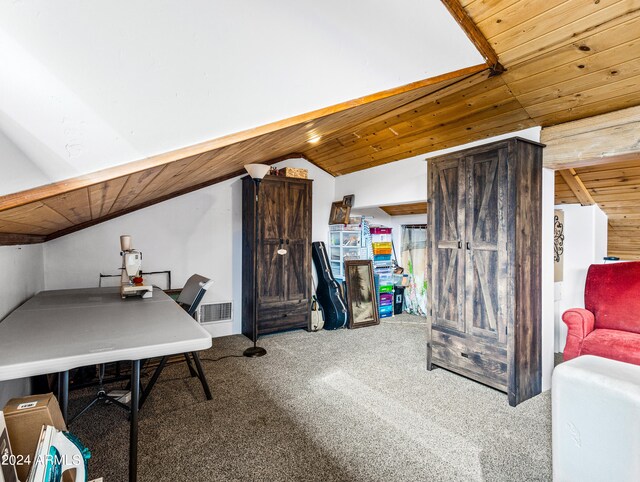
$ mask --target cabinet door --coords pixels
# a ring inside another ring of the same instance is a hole
[[[277,252],[284,243],[284,235],[282,230],[284,215],[284,194],[283,183],[275,181],[263,181],[259,190],[259,241],[258,262],[256,268],[256,273],[258,285],[259,302],[261,305],[265,303],[282,302],[284,298],[283,288],[284,284],[284,257]]]
[[[310,232],[311,228],[310,205],[310,187],[308,183],[287,183],[285,203],[284,229],[285,233],[285,248],[288,252],[285,256],[285,277],[284,282],[285,290],[284,297],[285,301],[298,301],[307,299],[309,290],[311,273],[310,258]]]
[[[462,245],[465,212],[464,203],[464,163],[458,159],[453,159],[430,164],[430,197],[432,204],[430,208],[432,224],[430,250],[431,289],[432,311],[432,324],[449,327],[464,332],[464,314],[463,310],[464,290],[464,259]]]
[[[466,158],[466,224],[465,247],[466,281],[465,310],[466,332],[471,335],[492,339],[506,344],[506,331],[508,302],[507,291],[508,286],[507,231],[507,158],[508,153],[506,148],[492,150]]]

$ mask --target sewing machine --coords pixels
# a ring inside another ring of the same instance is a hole
[[[132,248],[131,241],[131,236],[124,235],[120,236],[121,254],[123,261],[121,279],[121,295],[123,299],[129,296],[140,296],[143,298],[148,298],[152,297],[153,286],[142,284],[141,270],[142,266],[142,253]]]

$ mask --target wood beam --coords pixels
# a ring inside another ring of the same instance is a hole
[[[583,207],[596,204],[593,198],[573,167],[565,170],[560,170],[559,173]]]
[[[467,36],[484,58],[491,70],[493,75],[498,75],[506,70],[499,61],[497,54],[487,39],[474,22],[458,0],[441,0],[450,13],[461,27]]]
[[[427,214],[428,204],[425,200],[425,202],[420,202],[412,203],[381,206],[380,207],[384,212],[391,216],[415,215],[418,214]]]
[[[640,129],[640,105],[597,116],[543,128],[541,134],[541,142],[546,145],[543,157],[544,167],[555,169],[565,169],[571,167],[578,167],[631,160],[640,160],[640,146],[638,142],[638,133]]]
[[[41,235],[35,235],[15,233],[0,233],[0,246],[22,245],[31,244],[36,244],[44,242],[47,236]]]

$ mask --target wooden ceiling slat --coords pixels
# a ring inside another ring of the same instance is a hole
[[[615,80],[578,93],[561,97],[548,101],[535,104],[526,104],[526,110],[532,117],[536,118],[558,112],[598,103],[611,97],[611,92],[616,92],[616,97],[620,97],[630,93],[637,94],[640,90],[640,76],[637,75],[630,78],[623,79],[619,81]]]
[[[533,18],[537,18],[542,16],[548,11],[563,3],[566,0],[547,0],[535,2],[515,2],[490,16],[480,20],[475,17],[479,28],[490,41],[495,37],[509,30],[517,27]],[[504,2],[497,2],[501,4]]]
[[[539,16],[531,18],[517,26],[494,37],[490,37],[490,41],[499,54],[501,61],[505,64],[513,64],[538,55],[543,51],[552,50],[561,45],[576,41],[576,33],[588,32],[594,25],[601,26],[615,19],[623,18],[636,9],[626,0],[621,0],[614,3],[602,1],[597,3],[592,0],[573,0],[565,2]]]
[[[621,63],[616,63],[605,68],[590,72],[586,68],[584,74],[578,78],[569,79],[563,82],[555,83],[547,87],[526,94],[518,95],[517,98],[524,105],[540,105],[550,101],[553,102],[559,98],[563,98],[579,95],[591,89],[596,89],[612,82],[618,82],[635,78],[640,74],[640,66],[638,46],[631,44],[633,48],[636,57],[631,60]],[[577,66],[575,70],[581,70]]]
[[[421,129],[410,135],[396,137],[388,141],[377,143],[374,150],[367,146],[351,155],[339,156],[329,161],[323,160],[329,167],[343,173],[354,166],[361,165],[362,160],[373,161],[385,159],[390,155],[406,154],[409,149],[417,154],[430,152],[438,149],[434,147],[448,140],[471,134],[471,130],[460,131],[459,129],[452,129],[445,123],[442,127]],[[484,108],[480,111],[468,114],[468,117],[486,129],[504,124],[504,119],[508,118],[510,123],[516,116],[523,120],[529,117],[516,101],[511,100],[506,103]]]
[[[410,125],[411,121],[420,118],[433,111],[436,102],[439,109],[454,103],[447,100],[455,94],[462,92],[469,97],[476,93],[490,89],[492,85],[505,86],[498,79],[485,83],[489,74],[488,70],[443,87],[437,91],[424,96],[408,104],[361,123],[350,131],[341,131],[338,136],[319,147],[307,150],[312,158],[319,158],[336,148],[343,149],[359,142],[365,142],[369,136],[376,135],[389,130],[401,129],[400,125]],[[474,90],[473,87],[479,84],[484,85],[478,90]]]
[[[461,100],[468,98],[473,99],[468,103],[481,106],[503,98],[508,95],[508,90],[502,81],[496,77],[484,83],[488,73],[484,73],[471,80],[467,79],[460,83],[423,98],[419,101],[421,105],[412,104],[407,112],[400,114],[392,112],[390,116],[379,116],[378,121],[374,123],[369,123],[351,132],[351,140],[329,143],[320,147],[307,150],[309,156],[323,163],[327,162],[337,150],[344,155],[356,149],[394,137],[408,130],[416,131],[424,125],[432,127],[446,121],[446,116],[459,116]]]
[[[73,224],[83,223],[92,219],[91,209],[88,190],[86,187],[82,189],[76,190],[54,197],[44,200],[43,203],[63,216]]]
[[[40,202],[35,202],[23,206],[19,206],[11,210],[0,212],[0,221],[7,221],[21,224],[32,225],[39,231],[48,234],[73,225],[70,221],[59,213]],[[36,234],[36,230],[32,231],[19,231],[27,234]]]
[[[328,166],[342,173],[356,166],[362,165],[362,160],[366,158],[367,162],[385,159],[390,155],[404,154],[411,151],[415,155],[430,152],[438,149],[434,147],[449,139],[458,139],[462,136],[466,138],[471,135],[472,130],[451,129],[446,123],[444,127],[405,137],[399,137],[386,142],[377,144],[378,150],[370,149],[366,157],[361,151],[354,155],[338,156],[331,161],[327,161]],[[479,130],[472,133],[480,132],[507,124],[511,124],[515,118],[525,120],[529,117],[516,101],[510,100],[506,104],[487,107],[482,111],[473,115],[477,117],[484,117],[484,121],[479,126]]]
[[[361,164],[342,170],[340,174],[346,174],[373,167],[414,156],[443,149],[454,147],[474,141],[484,139],[534,126],[535,122],[531,120],[523,109],[518,109],[501,116],[492,119],[491,123],[493,127],[487,129],[483,128],[489,123],[486,123],[478,131],[465,131],[459,138],[460,130],[452,131],[441,139],[437,139],[435,143],[426,145],[422,144],[414,146],[412,149],[399,152],[401,149],[390,150],[396,153],[388,157],[378,158],[374,161],[365,161]]]
[[[624,189],[628,186],[640,185],[640,176],[627,176],[620,171],[617,178],[599,179],[591,180],[584,177],[583,182],[588,182],[592,189],[599,189],[615,187],[615,188]],[[580,177],[583,178],[582,174]]]
[[[421,202],[409,203],[392,205],[380,206],[380,208],[386,213],[391,216],[417,215],[422,214],[426,214],[428,210],[428,204],[425,200]]]
[[[562,65],[531,78],[509,83],[513,93],[525,104],[536,103],[563,95],[561,91],[565,91],[565,95],[593,87],[624,75],[633,76],[626,73],[634,70],[640,56],[637,41],[632,41],[608,49],[590,56],[581,57],[577,60]],[[640,20],[637,27],[640,28]]]
[[[597,28],[570,43],[543,53],[525,62],[515,65],[504,73],[501,78],[513,88],[514,94],[519,95],[548,85],[556,79],[559,71],[566,70],[568,65],[579,65],[593,56],[627,43],[636,43],[638,39],[638,32],[640,28],[640,11],[630,15],[627,20],[607,29]]]
[[[506,102],[517,103],[510,94],[508,88],[498,80],[491,83],[498,86],[488,91],[484,91],[480,94],[473,95],[473,101],[463,102],[470,94],[467,90],[439,99],[433,99],[430,104],[430,111],[423,110],[421,117],[409,120],[394,118],[377,126],[378,132],[356,133],[359,137],[356,141],[339,149],[331,151],[314,150],[309,153],[315,159],[321,161],[323,165],[332,166],[334,160],[339,159],[346,160],[377,150],[387,141],[397,144],[404,135],[414,136],[419,135],[426,131],[434,132],[440,129],[447,129],[456,128],[456,120],[465,119],[474,113],[483,112],[488,108],[499,108]],[[486,115],[481,118],[486,119]]]
[[[136,173],[130,175],[118,196],[114,202],[109,212],[110,213],[118,212],[127,208],[135,198],[140,191],[148,184],[167,166],[161,165],[147,170]]]
[[[505,0],[497,2],[496,1],[476,0],[469,2],[465,0],[461,0],[461,4],[469,14],[474,21],[478,24],[487,18],[496,15],[515,3],[518,3],[519,0]]]
[[[129,176],[125,176],[102,183],[88,187],[92,215],[92,219],[98,219],[108,214],[117,198],[122,190]]]
[[[6,220],[0,218],[0,231],[4,233],[20,234],[46,235],[52,231],[43,227],[30,224],[24,224]]]
[[[186,168],[197,170],[209,161],[210,153],[203,153],[169,165],[161,172],[149,183],[148,183],[134,199],[136,204],[141,204],[156,197],[161,197],[170,192],[177,191],[182,179],[190,174],[191,171]]]
[[[606,181],[612,178],[620,178],[636,177],[640,176],[640,161],[628,161],[621,163],[615,162],[611,162],[598,165],[589,166],[589,170],[586,172],[582,172],[581,176],[590,181]]]
[[[607,98],[605,92],[602,97],[593,100],[593,102],[575,105],[562,110],[541,114],[535,117],[536,124],[544,127],[572,121],[572,120],[588,118],[614,111],[621,110],[638,105],[638,100],[640,97],[640,85],[638,88],[623,95],[611,95]],[[613,89],[611,93],[617,93]]]

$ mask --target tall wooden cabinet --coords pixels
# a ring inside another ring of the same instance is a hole
[[[253,341],[254,302],[257,302],[257,335],[298,328],[307,328],[311,295],[311,218],[312,180],[268,176],[260,184],[258,206],[256,214],[256,191],[254,183],[250,177],[243,178],[243,282],[243,307],[242,332]],[[257,253],[254,247],[256,235],[254,222],[257,215],[258,224]],[[257,281],[257,301],[254,295],[254,276]]]
[[[429,371],[435,365],[448,369],[508,393],[509,404],[513,406],[539,393],[541,389],[541,199],[542,145],[518,138],[514,138],[430,159],[428,167],[430,208],[430,232],[428,266],[431,280],[427,364]]]

